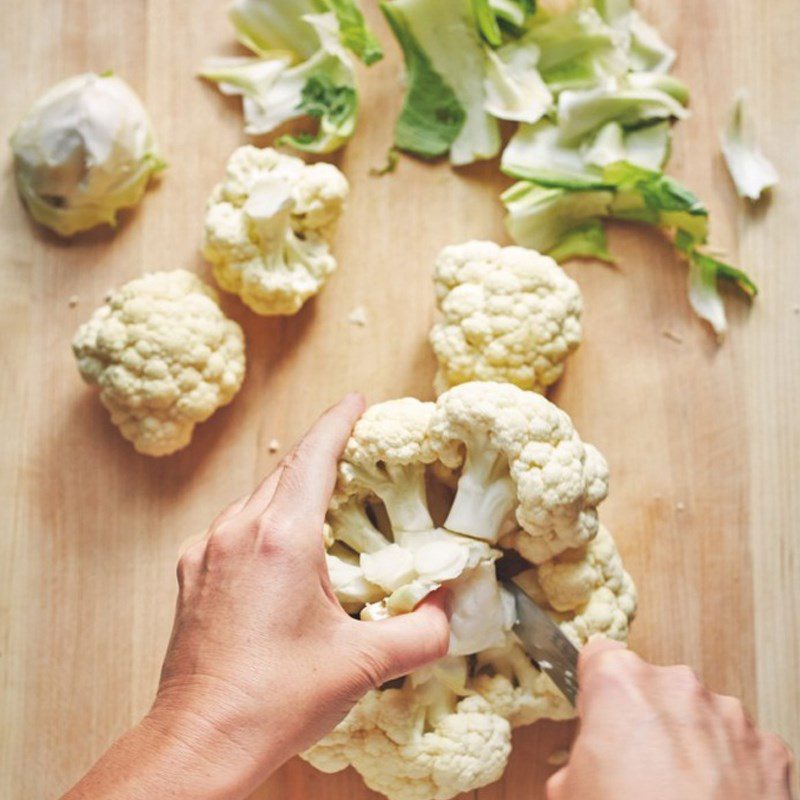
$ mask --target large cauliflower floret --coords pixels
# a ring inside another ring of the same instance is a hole
[[[539,563],[568,548],[582,545],[595,536],[598,526],[597,507],[608,493],[608,467],[597,450],[581,441],[568,415],[540,395],[507,384],[474,382],[457,386],[440,396],[430,425],[430,436],[437,451],[450,451],[458,445],[464,449],[464,460],[454,501],[443,527],[449,530],[493,542],[514,525],[511,518],[514,512],[519,529],[508,533],[508,546],[515,546],[530,562]]]
[[[105,302],[78,331],[72,344],[80,373],[86,382],[101,387],[100,399],[111,414],[112,421],[140,453],[153,456],[168,455],[188,445],[196,424],[209,418],[216,409],[229,403],[241,387],[245,372],[245,344],[241,328],[222,313],[215,291],[193,274],[183,270],[147,274],[110,293]]]
[[[444,319],[431,330],[430,339],[439,364],[435,387],[439,393],[450,387],[475,380],[508,382],[525,389],[542,392],[562,375],[565,361],[581,342],[582,298],[578,286],[551,258],[521,247],[502,247],[491,242],[472,241],[464,244],[446,247],[436,261],[434,278],[438,307]]]
[[[325,163],[308,165],[299,159],[268,148],[261,149],[249,145],[237,149],[229,159],[225,180],[213,189],[207,206],[203,254],[212,263],[215,278],[222,288],[237,295],[255,312],[264,315],[288,315],[296,313],[309,298],[317,294],[337,267],[329,242],[349,189],[347,180],[335,166]]]
[[[411,675],[400,688],[372,691],[360,701],[347,717],[332,733],[302,756],[315,767],[326,772],[337,772],[351,765],[362,775],[367,786],[386,795],[391,800],[447,800],[457,794],[470,791],[498,780],[504,771],[511,749],[511,735],[508,721],[493,711],[488,701],[476,694],[461,697],[436,677],[418,685]]]

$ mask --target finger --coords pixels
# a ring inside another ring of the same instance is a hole
[[[278,465],[256,488],[250,497],[246,499],[245,503],[242,510],[247,516],[258,516],[264,513],[272,500],[284,469],[284,461],[281,461]]]
[[[379,683],[406,675],[445,656],[449,645],[450,631],[448,607],[449,593],[446,589],[441,589],[431,595],[412,612],[378,622],[363,623],[363,629],[372,647],[377,651],[383,674],[377,677]]]
[[[356,422],[363,412],[365,405],[363,397],[359,394],[351,394],[324,413],[298,444],[286,462],[269,509],[279,519],[287,515],[293,516],[299,512],[306,517],[310,514],[319,518],[319,523],[307,526],[309,530],[318,528],[322,524],[336,481],[338,461]]]

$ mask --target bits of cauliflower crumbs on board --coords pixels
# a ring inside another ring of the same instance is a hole
[[[676,510],[680,512],[685,511],[686,507],[685,503],[679,501],[676,505]]]
[[[551,753],[546,760],[548,765],[556,767],[561,767],[567,763],[570,755],[569,750],[565,749],[560,749]]]
[[[684,340],[681,336],[670,330],[664,329],[662,332],[662,336],[678,344],[683,344]]]
[[[366,327],[368,320],[368,316],[366,308],[363,306],[358,306],[351,311],[347,319],[350,324],[359,327]]]
[[[79,301],[79,299],[77,295],[72,295],[68,300],[68,307],[70,308],[74,308],[78,305]]]
[[[269,441],[268,446],[268,452],[272,454],[276,453],[280,448],[280,441],[274,438]]]

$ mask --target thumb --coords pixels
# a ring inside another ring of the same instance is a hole
[[[440,589],[425,599],[413,612],[377,622],[368,623],[364,627],[371,645],[381,654],[386,673],[382,678],[383,682],[408,674],[445,656],[448,650],[450,633],[448,606],[449,594],[446,589]]]

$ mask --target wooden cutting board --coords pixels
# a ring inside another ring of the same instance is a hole
[[[110,288],[146,270],[184,268],[209,273],[198,252],[204,204],[231,151],[244,140],[238,106],[192,76],[205,55],[236,53],[222,0],[130,0],[2,0],[0,132],[5,139],[30,102],[53,82],[80,71],[113,69],[142,93],[171,167],[137,212],[127,215],[116,234],[103,230],[63,244],[29,224],[14,193],[6,149],[0,186],[0,661],[0,797],[18,800],[57,796],[150,704],[169,630],[175,593],[174,566],[179,544],[277,463],[267,444],[277,437],[283,452],[325,406],[355,387],[375,402],[408,394],[430,398],[434,362],[425,337],[435,316],[430,268],[440,247],[472,238],[505,239],[498,193],[505,184],[493,162],[458,170],[404,159],[393,176],[370,177],[369,169],[383,164],[400,98],[398,51],[371,0],[368,14],[386,45],[387,59],[363,74],[362,115],[355,140],[335,161],[352,180],[352,197],[335,246],[342,267],[320,298],[292,319],[259,319],[230,297],[224,306],[247,330],[248,380],[237,401],[198,429],[191,448],[165,461],[139,457],[119,436],[91,391],[78,380],[69,339]],[[572,415],[583,437],[601,447],[613,469],[611,496],[601,510],[639,587],[641,606],[632,644],[650,660],[690,663],[716,691],[740,695],[761,722],[800,746],[800,639],[795,616],[800,608],[800,427],[797,421],[800,386],[800,164],[799,21],[794,0],[685,0],[668,4],[650,0],[641,7],[680,51],[677,73],[692,87],[693,117],[678,127],[671,172],[706,200],[713,213],[713,241],[751,270],[763,293],[751,308],[734,298],[729,301],[730,335],[721,347],[687,307],[685,269],[657,234],[616,228],[611,239],[620,267],[570,265],[586,296],[585,341],[552,398]],[[773,199],[752,210],[736,198],[719,156],[716,133],[739,86],[750,88],[764,148],[778,165],[783,180]],[[550,754],[568,744],[571,726],[544,724],[516,732],[514,754],[503,782],[475,793],[480,800],[541,800]],[[266,800],[373,798],[353,772],[324,777],[295,759],[254,796]],[[368,310],[366,327],[348,324],[348,314],[359,305]]]

